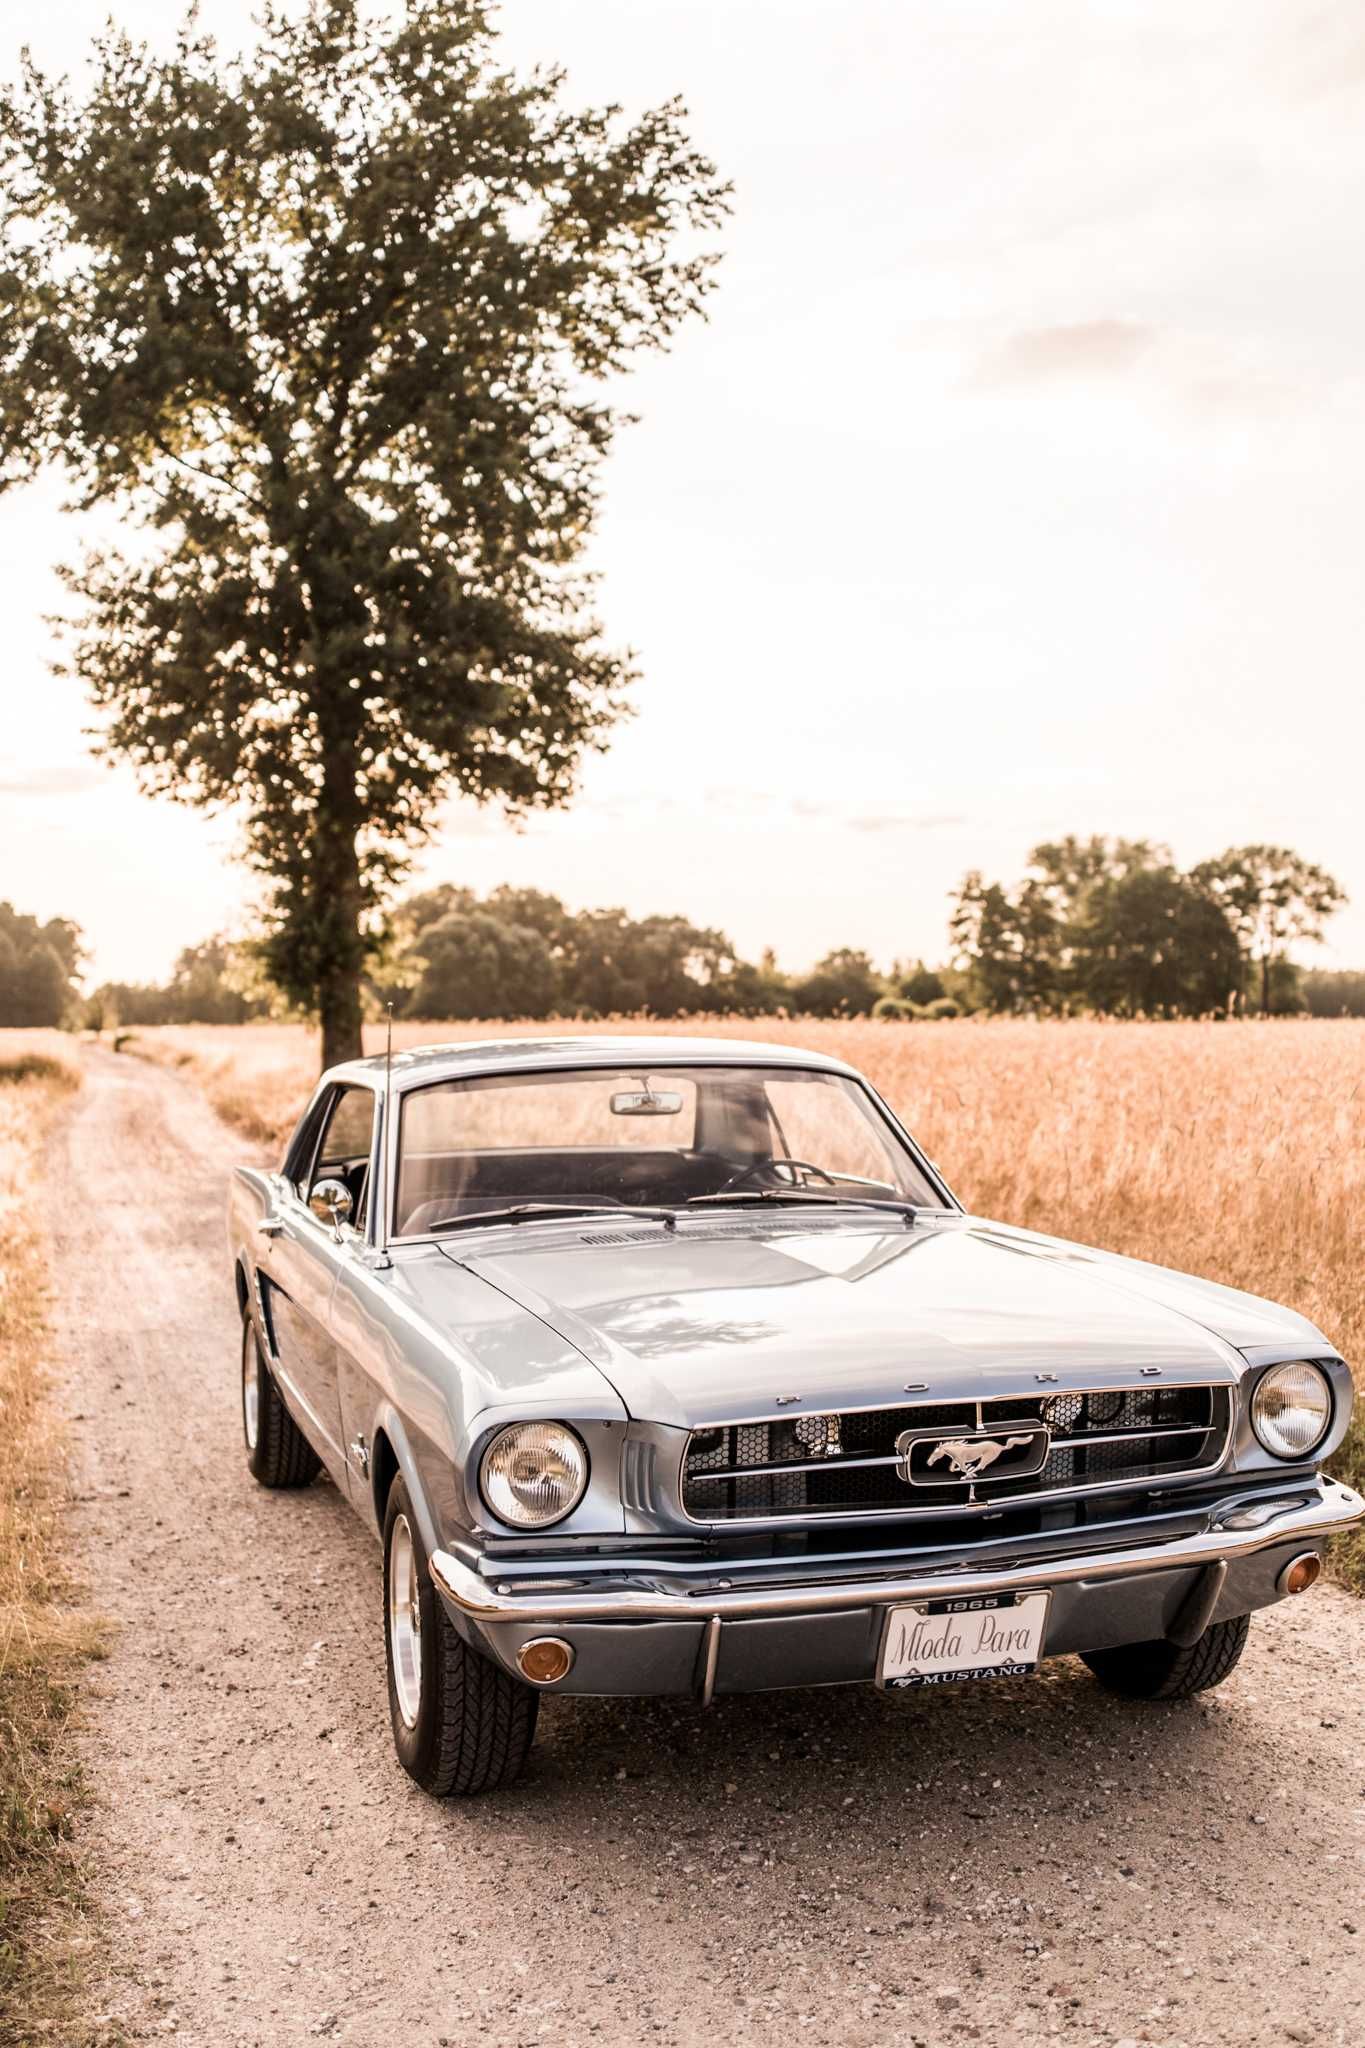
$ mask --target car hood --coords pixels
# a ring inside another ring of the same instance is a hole
[[[1156,1366],[1167,1383],[1234,1380],[1242,1363],[1235,1346],[1302,1342],[1313,1327],[1289,1312],[1227,1289],[1004,1226],[954,1218],[890,1230],[850,1222],[810,1227],[761,1221],[612,1232],[544,1233],[480,1250],[447,1243],[445,1253],[534,1313],[603,1371],[633,1417],[687,1428],[762,1413],[789,1402],[806,1410],[894,1404],[910,1389],[930,1399],[984,1398],[1054,1384],[1061,1388],[1123,1383]]]

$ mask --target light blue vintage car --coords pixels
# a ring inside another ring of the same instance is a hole
[[[339,1067],[324,1076],[276,1173],[239,1169],[230,1196],[229,1241],[242,1324],[242,1408],[248,1466],[264,1486],[301,1487],[324,1466],[384,1542],[384,1615],[393,1734],[402,1765],[432,1794],[467,1794],[509,1782],[525,1763],[542,1691],[689,1696],[862,1681],[903,1688],[1033,1671],[1042,1657],[1077,1651],[1102,1683],[1131,1698],[1173,1700],[1220,1682],[1239,1660],[1252,1610],[1313,1585],[1327,1538],[1361,1518],[1365,1502],[1320,1471],[1348,1427],[1352,1377],[1328,1340],[1299,1314],[1226,1288],[968,1215],[895,1117],[857,1072],[826,1056],[741,1041],[595,1037],[439,1046]]]

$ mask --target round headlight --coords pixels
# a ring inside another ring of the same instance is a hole
[[[1288,1460],[1306,1457],[1323,1441],[1330,1427],[1333,1403],[1329,1380],[1319,1367],[1307,1362],[1294,1362],[1275,1367],[1263,1374],[1256,1387],[1251,1406],[1252,1427],[1261,1444],[1274,1455]]]
[[[586,1450],[577,1436],[562,1423],[531,1422],[508,1426],[496,1434],[484,1455],[479,1472],[484,1502],[499,1519],[517,1528],[542,1528],[563,1519],[578,1504],[586,1488],[589,1468]]]

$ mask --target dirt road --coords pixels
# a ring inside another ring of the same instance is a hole
[[[80,1453],[71,1539],[96,1603],[120,1624],[112,1661],[96,1670],[85,1749],[100,1802],[86,1825],[106,1932],[89,2004],[134,2042],[168,2037],[201,2048],[284,2048],[318,2039],[381,2048],[477,2043],[993,2044],[1054,2035],[1078,2044],[1350,2044],[1365,2042],[1365,1607],[1330,1589],[1261,1618],[1236,1678],[1201,1706],[1144,1710],[1109,1699],[1069,1660],[1037,1680],[911,1697],[842,1689],[692,1705],[548,1701],[529,1777],[513,1792],[465,1805],[428,1802],[394,1764],[385,1708],[377,1548],[330,1486],[271,1496],[250,1481],[239,1446],[235,1309],[221,1236],[226,1169],[242,1148],[176,1076],[97,1053],[53,1148],[41,1200],[57,1253],[59,1345]]]

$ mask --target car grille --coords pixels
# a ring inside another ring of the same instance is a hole
[[[1199,1385],[1115,1390],[944,1404],[925,1404],[744,1422],[697,1430],[689,1440],[683,1463],[682,1505],[695,1521],[869,1514],[990,1505],[1082,1489],[1151,1481],[1209,1469],[1222,1461],[1232,1413],[1228,1388]],[[1045,1423],[1051,1434],[1042,1466],[1024,1476],[932,1477],[918,1467],[919,1484],[909,1484],[896,1440],[905,1432],[941,1432],[946,1440],[1033,1431]]]

